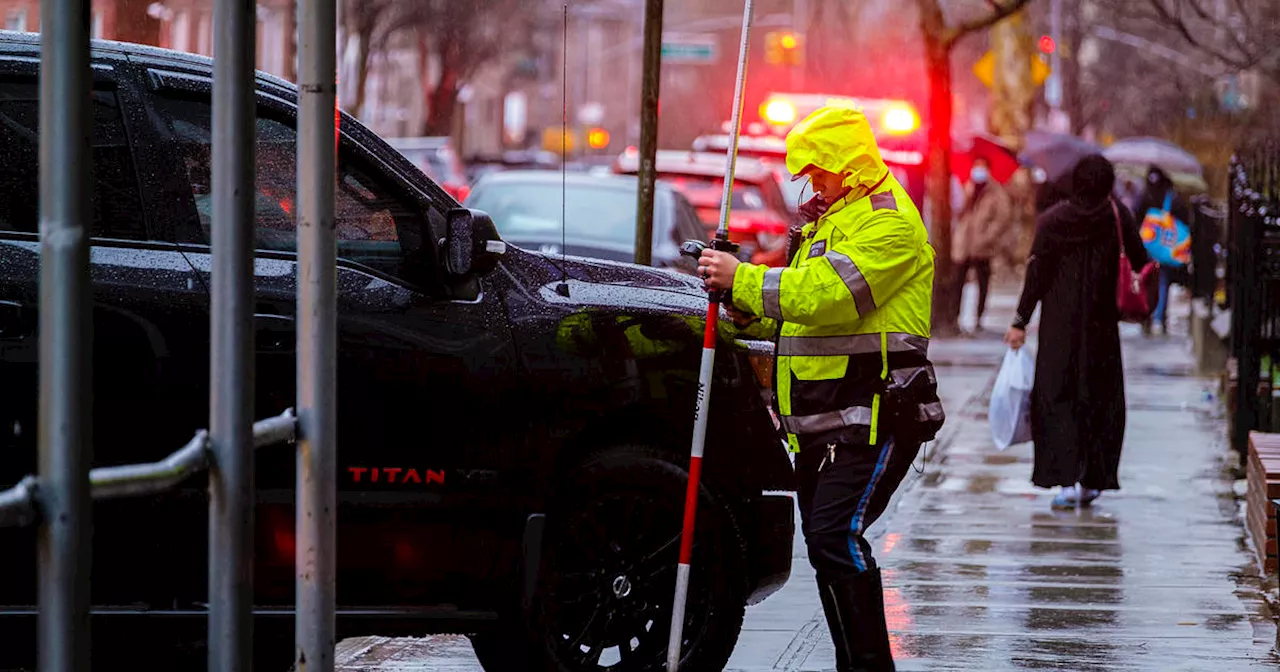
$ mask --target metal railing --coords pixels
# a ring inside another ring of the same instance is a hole
[[[253,449],[297,437],[296,656],[299,670],[329,672],[333,669],[336,487],[336,252],[334,220],[336,169],[336,0],[298,0],[298,197],[297,412],[253,423],[253,306],[256,18],[252,1],[214,0],[213,173],[213,242],[209,432],[200,432],[183,447],[160,462],[89,469],[92,460],[91,307],[90,247],[92,86],[88,0],[41,0],[40,165],[39,421],[37,474],[0,493],[0,524],[37,524],[38,665],[41,672],[82,672],[90,668],[89,566],[92,499],[146,495],[168,489],[203,469],[209,468],[209,670],[251,670],[252,571],[255,491]]]
[[[212,466],[214,459],[208,432],[200,429],[189,442],[163,459],[155,462],[95,468],[89,472],[90,497],[95,500],[152,495],[172,489],[182,482]],[[40,519],[40,482],[38,476],[30,475],[9,489],[0,492],[0,527],[32,525]],[[290,409],[280,415],[254,423],[252,433],[254,449],[294,441],[296,436],[296,414]]]
[[[1246,460],[1250,430],[1270,427],[1272,394],[1261,394],[1268,391],[1280,358],[1280,209],[1280,145],[1268,141],[1243,148],[1234,155],[1231,162],[1228,216],[1228,298],[1231,309],[1231,353],[1236,363],[1237,393],[1232,422],[1232,447]],[[1266,368],[1267,379],[1262,379],[1264,362],[1271,363]]]

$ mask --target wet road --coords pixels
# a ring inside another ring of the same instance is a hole
[[[997,332],[955,341],[936,341],[930,353],[939,367],[940,388],[950,419],[930,462],[912,474],[870,536],[885,571],[889,627],[899,670],[1072,670],[1229,671],[1280,668],[1270,651],[1277,634],[1258,589],[1257,568],[1245,544],[1239,508],[1223,466],[1226,454],[1224,426],[1203,396],[1213,383],[1188,376],[1189,352],[1182,338],[1145,342],[1135,329],[1124,332],[1129,414],[1120,492],[1105,494],[1092,508],[1078,512],[1051,512],[1050,493],[1030,486],[1031,446],[1016,446],[1001,454],[991,443],[985,413],[988,390],[1003,351]],[[835,662],[803,546],[797,539],[792,579],[780,593],[748,611],[743,634],[728,669],[741,672],[833,670]],[[340,670],[479,671],[465,638],[435,637],[418,640],[367,638],[342,642],[338,656]],[[1014,297],[997,291],[991,298],[986,324],[991,330],[1008,323]]]

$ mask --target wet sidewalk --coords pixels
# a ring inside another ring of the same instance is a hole
[[[1276,632],[1258,588],[1256,563],[1246,548],[1240,513],[1227,472],[1224,426],[1207,394],[1214,382],[1191,377],[1189,347],[1181,336],[1144,340],[1136,327],[1123,327],[1129,422],[1120,476],[1123,490],[1106,494],[1087,510],[1056,512],[1048,507],[1052,494],[1029,484],[1033,449],[1028,443],[1000,453],[991,442],[986,416],[990,386],[1004,350],[999,338],[1012,312],[1013,294],[1008,291],[992,299],[987,334],[966,340],[937,341],[931,352],[946,390],[950,432],[924,473],[900,492],[896,506],[872,529],[878,559],[885,570],[889,626],[900,670],[1235,670],[1276,669],[1280,661],[1271,654]],[[835,661],[819,608],[777,657],[769,661],[750,645],[740,648],[730,667],[735,670],[832,670]],[[804,593],[813,594],[812,574],[804,557],[796,557],[796,571],[785,592],[749,615],[745,642],[765,637],[759,610],[779,610],[789,598],[800,611]],[[967,403],[954,403],[977,374],[981,369],[983,382],[968,388]]]
[[[919,670],[1220,671],[1278,669],[1280,660],[1271,654],[1276,632],[1258,588],[1257,566],[1245,540],[1240,510],[1226,470],[1225,424],[1206,395],[1215,382],[1192,377],[1189,347],[1182,336],[1144,340],[1136,327],[1123,327],[1129,424],[1120,475],[1123,491],[1105,494],[1091,509],[1054,513],[1048,505],[1053,494],[1030,485],[1032,446],[1016,446],[1003,453],[993,447],[985,415],[989,392],[1004,351],[1001,338],[1013,315],[1016,287],[992,289],[984,333],[966,338],[933,341],[931,356],[937,366],[948,423],[919,472],[912,472],[869,537],[885,570],[889,624],[899,671]],[[739,672],[834,670],[834,657],[802,539],[796,539],[792,578],[778,594],[748,610],[742,635],[727,669]],[[339,644],[339,670],[479,670],[464,637],[434,637],[418,640],[363,638]],[[972,314],[974,296],[969,291],[965,315]]]

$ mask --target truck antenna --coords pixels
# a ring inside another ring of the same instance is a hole
[[[562,219],[561,223],[562,235],[561,253],[562,257],[561,269],[562,277],[561,281],[556,287],[556,292],[564,297],[569,298],[569,287],[567,283],[567,271],[565,267],[567,252],[566,230],[567,226],[567,98],[568,5],[566,2],[563,6],[562,55],[562,116],[561,139],[562,205]]]

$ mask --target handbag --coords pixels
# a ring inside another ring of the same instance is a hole
[[[1123,322],[1142,323],[1150,318],[1158,301],[1158,281],[1159,265],[1154,260],[1149,260],[1140,271],[1135,272],[1126,254],[1121,219],[1114,198],[1111,202],[1119,244],[1119,267],[1116,296],[1119,320]]]
[[[1151,208],[1145,214],[1140,227],[1140,236],[1150,257],[1161,266],[1179,268],[1186,267],[1190,262],[1190,252],[1191,240],[1189,227],[1181,220],[1174,217],[1172,213],[1173,190],[1169,190],[1165,197],[1162,209]]]

